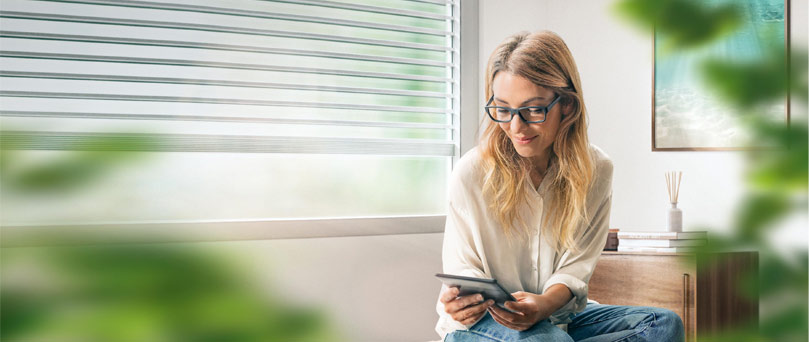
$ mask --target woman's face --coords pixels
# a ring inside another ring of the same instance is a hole
[[[519,155],[531,159],[535,162],[546,162],[550,154],[552,145],[557,133],[561,119],[562,105],[558,103],[547,113],[545,122],[539,123],[525,123],[516,114],[510,122],[498,123],[500,127],[510,139]],[[498,72],[492,83],[492,89],[494,96],[494,105],[515,108],[530,106],[547,106],[554,100],[555,96],[554,92],[547,88],[536,85],[525,78],[508,72]]]

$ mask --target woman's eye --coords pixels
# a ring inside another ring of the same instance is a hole
[[[535,115],[543,114],[545,112],[541,109],[535,108],[530,108],[529,110],[530,114]]]
[[[498,108],[497,111],[500,114],[506,114],[511,113],[507,110],[502,108]]]

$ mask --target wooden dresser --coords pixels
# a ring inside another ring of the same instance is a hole
[[[693,342],[697,340],[697,334],[709,334],[727,327],[742,324],[758,324],[758,304],[757,295],[753,295],[754,300],[742,295],[736,284],[738,279],[743,276],[758,276],[758,252],[734,252],[713,254],[698,263],[696,255],[688,253],[657,253],[611,252],[606,251],[602,254],[589,284],[589,298],[604,304],[660,307],[672,310],[681,317],[685,325],[686,341]]]

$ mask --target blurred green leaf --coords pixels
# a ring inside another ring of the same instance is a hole
[[[9,248],[0,250],[3,258],[0,297],[3,303],[0,319],[0,339],[7,341],[49,340],[104,341],[329,341],[335,338],[324,314],[314,309],[304,308],[285,302],[275,294],[255,286],[245,274],[239,272],[232,260],[186,247],[181,249],[171,245],[151,246],[122,245],[114,246],[40,248],[35,251]]]
[[[809,340],[809,336],[806,329],[796,327],[805,327],[809,318],[807,313],[806,298],[794,298],[793,300],[778,307],[778,311],[764,317],[759,323],[759,334],[771,341],[798,342],[803,342]]]
[[[741,15],[738,9],[732,4],[725,4],[710,8],[698,2],[691,0],[624,0],[617,3],[614,8],[619,15],[643,28],[653,30],[665,41],[662,50],[664,54],[679,50],[699,47],[731,33],[741,26]]]
[[[760,259],[759,291],[765,295],[793,292],[801,293],[809,284],[809,270],[807,267],[807,260],[809,257],[804,251],[797,259],[799,264],[791,264],[785,260],[772,254],[766,254]]]
[[[771,227],[773,223],[777,223],[777,220],[785,215],[791,208],[788,198],[782,194],[776,193],[752,193],[745,196],[737,209],[734,226],[738,235],[742,241],[749,241],[753,242],[761,240],[767,228]]]
[[[809,131],[807,131],[807,123],[803,121],[793,121],[789,126],[760,120],[751,124],[757,140],[767,145],[777,147],[773,150],[751,151],[748,155],[749,165],[747,173],[747,179],[749,184],[760,190],[776,191],[788,194],[805,192],[809,183]]]
[[[710,58],[702,64],[702,73],[706,81],[717,93],[724,100],[744,110],[771,104],[777,101],[784,101],[785,95],[789,93],[790,86],[798,93],[806,93],[806,84],[800,85],[798,78],[792,78],[792,85],[788,73],[786,56],[783,46],[768,49],[762,58],[750,61],[731,61],[726,58]],[[803,71],[793,69],[793,73],[799,73]]]
[[[0,179],[8,189],[22,193],[64,193],[77,190],[90,185],[119,165],[142,159],[145,154],[136,152],[144,150],[158,142],[141,138],[118,139],[114,137],[92,137],[81,142],[77,145],[94,146],[99,150],[89,151],[65,151],[60,158],[49,160],[21,168],[12,167],[19,155],[18,151],[12,150],[13,146],[4,145],[0,152],[0,161],[3,165],[2,169],[3,173]]]
[[[11,188],[22,192],[36,193],[43,192],[65,192],[80,188],[92,183],[101,176],[118,161],[122,159],[117,155],[104,152],[74,152],[70,155],[59,160],[52,160],[45,164],[36,166],[13,175],[7,175],[7,180]]]

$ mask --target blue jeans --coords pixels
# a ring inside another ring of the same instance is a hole
[[[452,332],[445,337],[445,342],[452,342],[456,341],[471,342],[542,341],[552,342],[561,341],[568,342],[572,341],[591,342],[628,342],[632,341],[679,342],[684,341],[684,328],[681,318],[670,310],[660,308],[633,306],[622,306],[595,304],[588,304],[584,311],[575,315],[566,332],[552,324],[547,319],[535,324],[532,328],[521,332],[507,328],[494,321],[488,313],[476,324],[468,330],[460,330]]]

